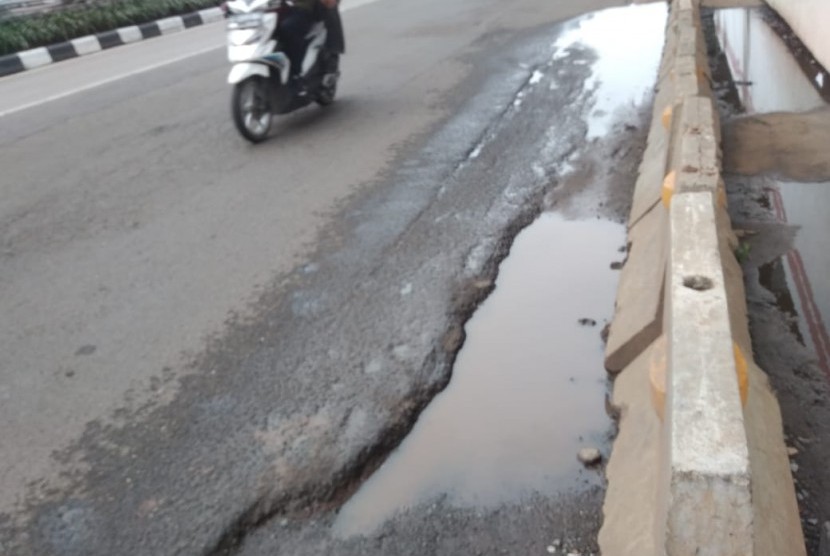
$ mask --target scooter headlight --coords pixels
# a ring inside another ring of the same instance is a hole
[[[233,46],[242,46],[254,44],[261,41],[266,30],[264,13],[260,12],[242,14],[234,14],[229,20],[227,26],[229,43]]]
[[[254,13],[236,14],[232,15],[228,22],[227,27],[228,31],[243,30],[247,30],[261,28],[264,24],[264,14],[261,12],[252,12]]]

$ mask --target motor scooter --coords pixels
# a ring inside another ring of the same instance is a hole
[[[315,22],[306,38],[306,48],[301,73],[307,88],[301,92],[290,86],[291,62],[281,46],[279,35],[279,22],[292,8],[291,0],[232,0],[225,4],[227,19],[228,59],[233,64],[227,82],[233,86],[231,107],[234,122],[241,135],[253,143],[259,143],[267,138],[275,115],[287,114],[315,102],[323,107],[335,101],[339,76],[339,52],[327,47],[328,29],[323,21]]]

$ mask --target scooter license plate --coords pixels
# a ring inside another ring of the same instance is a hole
[[[252,29],[260,27],[263,21],[263,13],[250,13],[248,14],[236,14],[231,17],[228,24],[228,29]]]

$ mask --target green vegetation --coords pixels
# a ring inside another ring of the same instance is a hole
[[[751,249],[751,245],[745,242],[741,242],[735,250],[735,255],[739,263],[743,264],[748,260],[750,255]]]
[[[87,35],[113,30],[120,27],[142,24],[166,17],[184,14],[219,5],[219,0],[121,0],[113,2],[97,4],[85,4],[81,7],[73,7],[57,11],[3,19],[0,22],[0,56],[28,49],[57,43]]]

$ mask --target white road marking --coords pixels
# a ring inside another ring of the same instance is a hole
[[[224,42],[222,44],[205,48],[147,66],[116,74],[109,78],[97,81],[59,93],[0,112],[0,118],[44,104],[58,100],[130,77],[151,71],[195,57],[225,48]],[[381,1],[382,0],[342,0],[340,11],[344,12]],[[140,37],[140,32],[137,27],[118,29],[124,43],[136,39],[129,31],[135,30]],[[32,59],[25,62],[36,63],[40,61]],[[139,46],[142,42],[133,46]],[[199,29],[199,26],[192,29]],[[47,52],[44,47],[43,52]]]
[[[51,102],[82,92],[115,82],[128,77],[141,74],[150,71],[194,57],[223,48],[223,46],[214,46],[190,53],[136,70],[116,75],[110,78],[91,83],[87,85],[49,96],[45,98],[10,109],[0,113],[0,118],[21,111],[43,104]]]

